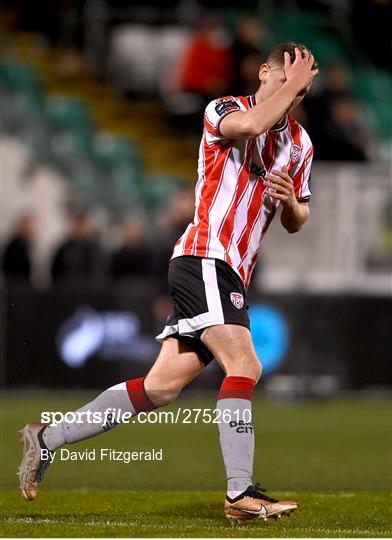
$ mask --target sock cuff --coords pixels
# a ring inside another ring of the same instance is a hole
[[[235,398],[245,399],[251,401],[252,401],[255,388],[256,384],[256,381],[252,379],[247,377],[237,376],[228,376],[223,380],[218,397],[218,400],[222,399]]]
[[[145,390],[144,385],[144,377],[139,378],[126,381],[126,386],[128,394],[136,413],[142,412],[146,412],[157,408],[155,404],[150,400]]]

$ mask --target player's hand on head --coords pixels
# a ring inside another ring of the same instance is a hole
[[[297,87],[299,92],[307,88],[318,74],[318,70],[315,66],[315,61],[313,55],[307,49],[301,50],[297,47],[295,47],[295,58],[292,63],[288,52],[284,52],[284,69],[287,81]]]

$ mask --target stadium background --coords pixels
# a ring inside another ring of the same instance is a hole
[[[388,490],[390,467],[389,389],[391,381],[391,315],[392,197],[390,181],[391,98],[390,45],[387,26],[391,3],[373,0],[358,2],[320,0],[242,1],[240,10],[236,2],[80,0],[38,2],[6,0],[1,15],[0,97],[2,104],[1,181],[1,364],[2,406],[3,486],[13,490],[18,451],[9,434],[25,422],[38,419],[41,410],[69,410],[111,384],[146,373],[159,349],[153,338],[163,326],[169,307],[166,286],[166,270],[171,248],[192,215],[197,154],[205,102],[220,95],[253,92],[260,58],[276,43],[287,40],[303,42],[313,50],[322,71],[310,94],[296,114],[315,142],[310,221],[299,235],[289,235],[275,222],[263,243],[249,298],[252,330],[257,350],[265,365],[265,375],[258,389],[260,416],[255,422],[271,451],[255,468],[275,488],[304,490]],[[76,463],[71,471],[62,464],[46,478],[49,491],[61,483],[65,488],[112,489],[179,489],[184,483],[191,489],[222,489],[223,470],[214,455],[218,450],[214,426],[148,426],[119,427],[113,435],[114,446],[127,448],[128,438],[142,446],[167,445],[169,458],[164,468],[147,463],[125,475],[121,464],[106,464],[99,470]],[[213,364],[191,386],[179,403],[211,407],[223,373]],[[206,445],[197,460],[190,459],[196,439]],[[284,466],[275,467],[289,445],[293,455]],[[369,20],[377,32],[362,32]],[[194,478],[204,478],[201,488]],[[96,440],[89,447],[106,444]]]

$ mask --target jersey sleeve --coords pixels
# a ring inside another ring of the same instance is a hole
[[[220,132],[219,127],[221,122],[225,117],[234,112],[237,112],[243,109],[242,104],[238,99],[232,96],[227,96],[211,101],[206,107],[204,115],[204,125],[207,135],[208,142],[214,143],[225,138],[223,136]]]
[[[311,195],[311,169],[313,157],[313,146],[308,135],[306,133],[306,137],[304,147],[302,150],[301,157],[294,170],[292,176],[295,195],[298,201],[304,203],[309,202]]]

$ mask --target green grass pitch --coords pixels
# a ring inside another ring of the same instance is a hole
[[[283,517],[277,521],[257,521],[234,528],[223,519],[225,476],[220,452],[216,424],[143,425],[136,423],[120,426],[100,437],[79,443],[68,448],[75,450],[110,448],[117,450],[147,450],[163,448],[163,461],[157,462],[63,461],[58,461],[47,471],[38,499],[32,503],[23,500],[17,488],[16,470],[20,460],[21,450],[16,431],[29,421],[38,421],[41,411],[74,410],[96,393],[48,392],[10,392],[3,394],[1,416],[1,479],[2,537],[320,537],[392,537],[390,501],[391,463],[391,445],[390,402],[386,399],[340,399],[282,405],[258,398],[254,405],[254,422],[256,433],[255,479],[267,486],[272,496],[296,498],[300,507],[291,519]],[[191,395],[177,402],[171,409],[179,407],[215,407],[213,395]]]

